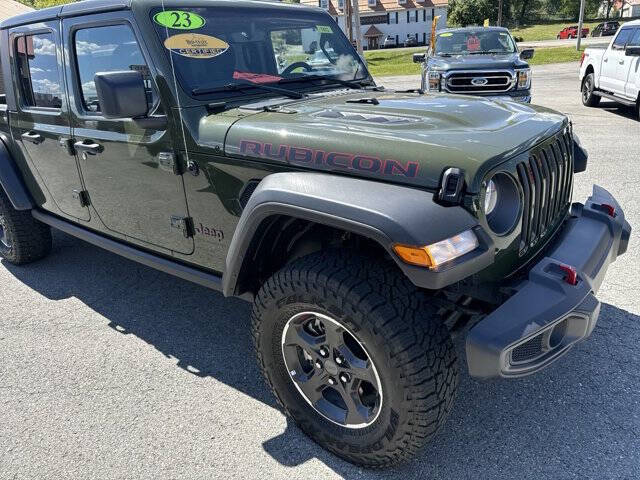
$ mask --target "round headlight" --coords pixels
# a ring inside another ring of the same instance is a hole
[[[495,183],[493,179],[488,181],[485,195],[484,210],[486,215],[490,215],[494,210],[497,204],[498,198],[498,192]]]
[[[484,192],[484,212],[489,226],[494,233],[498,235],[505,235],[511,232],[515,226],[519,218],[521,209],[521,201],[519,191],[515,182],[511,176],[501,172],[494,175],[486,184]]]

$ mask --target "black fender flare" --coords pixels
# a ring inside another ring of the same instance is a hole
[[[223,292],[225,296],[236,296],[246,293],[239,290],[241,272],[251,269],[245,269],[245,262],[251,262],[249,252],[254,236],[263,222],[275,215],[283,215],[306,220],[358,234],[376,241],[386,250],[415,285],[431,289],[439,289],[465,278],[493,263],[494,253],[493,242],[484,232],[473,215],[460,206],[446,207],[436,203],[432,192],[396,185],[342,176],[317,173],[277,173],[265,177],[258,186],[244,209],[231,242],[226,259],[226,267],[223,279]],[[480,241],[480,248],[452,262],[442,269],[437,271],[404,263],[393,253],[392,247],[396,244],[420,246],[429,245],[473,228]]]
[[[0,185],[8,197],[11,203],[16,210],[32,210],[35,205],[31,195],[27,189],[20,173],[4,142],[0,138]]]

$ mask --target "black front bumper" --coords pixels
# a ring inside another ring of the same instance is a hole
[[[624,213],[612,195],[602,188],[594,185],[592,195],[584,205],[576,203],[572,207],[572,215],[543,259],[530,269],[527,279],[517,286],[517,293],[471,329],[467,337],[466,352],[470,376],[481,378],[502,377],[517,377],[535,373],[559,358],[578,342],[589,336],[595,327],[600,311],[600,303],[595,296],[611,263],[626,251],[630,237],[631,227],[624,217]],[[577,274],[577,284],[568,283],[566,270],[562,266],[572,266]],[[615,208],[615,215],[611,216],[605,204]]]

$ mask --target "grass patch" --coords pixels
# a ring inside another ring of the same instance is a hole
[[[554,40],[560,31],[565,27],[577,25],[577,22],[573,23],[569,22],[560,22],[541,25],[533,25],[511,30],[512,35],[522,37],[524,42],[531,41]],[[584,27],[590,29],[590,33],[600,22],[585,22]],[[621,23],[621,24],[625,22],[621,19],[611,19]],[[607,41],[611,37],[604,37],[603,41]]]
[[[425,51],[424,47],[408,49],[395,49],[372,51],[366,51],[365,55],[371,74],[375,76],[387,76],[419,74],[421,71],[421,66],[412,62],[412,54]],[[528,62],[531,65],[539,65],[555,63],[562,63],[579,61],[582,51],[576,51],[575,47],[570,47],[540,48],[536,49],[534,58]]]

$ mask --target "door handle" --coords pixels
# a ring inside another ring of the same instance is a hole
[[[624,60],[620,60],[619,63],[620,65],[624,65],[625,63],[625,61]]]
[[[44,137],[41,135],[37,133],[32,131],[24,132],[21,136],[22,139],[30,142],[37,145],[43,142],[44,142]]]
[[[89,140],[85,140],[74,143],[74,147],[76,151],[85,153],[91,155],[97,155],[103,151],[103,145],[93,142]]]
[[[608,58],[604,58],[603,61],[603,62],[607,63],[608,62]]]

